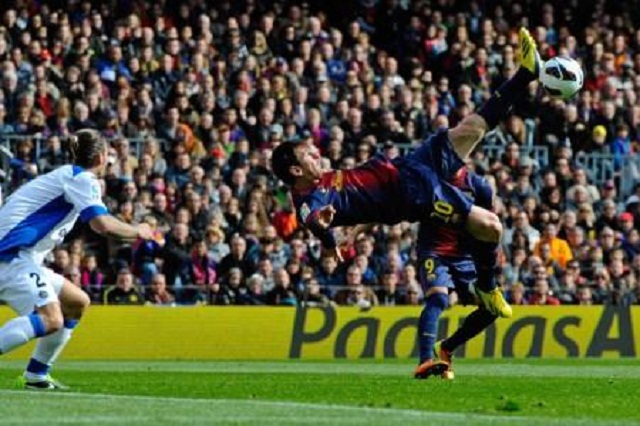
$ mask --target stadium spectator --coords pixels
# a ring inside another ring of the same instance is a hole
[[[188,269],[190,257],[189,250],[189,235],[187,226],[184,224],[175,224],[171,234],[167,240],[163,250],[163,273],[165,274],[167,283],[172,286],[180,286],[188,284],[190,278],[188,273]]]
[[[217,271],[220,277],[224,279],[231,269],[235,267],[239,268],[246,277],[253,273],[254,267],[247,258],[247,242],[241,235],[236,233],[231,237],[230,248],[230,253],[223,257],[217,268]]]
[[[534,284],[534,291],[528,299],[528,304],[533,305],[560,305],[560,301],[558,299],[551,295],[547,278],[542,276],[543,277],[537,277]]]
[[[134,245],[132,249],[133,255],[133,272],[141,279],[141,283],[146,286],[150,283],[153,276],[158,273],[159,269],[158,264],[158,260],[162,258],[162,251],[165,243],[164,236],[157,228],[158,222],[154,216],[146,216],[143,222],[148,224],[154,233],[156,240],[138,240]]]
[[[81,287],[81,273],[79,268],[75,266],[70,266],[65,270],[64,277],[66,278],[71,282],[78,287]]]
[[[382,288],[376,292],[376,296],[381,306],[393,306],[402,304],[404,301],[397,288],[398,276],[393,270],[389,269],[382,272]]]
[[[529,303],[525,296],[525,287],[519,281],[511,286],[507,295],[507,299],[511,305],[525,305]]]
[[[315,307],[319,306],[322,307],[326,307],[331,305],[330,299],[326,295],[321,293],[321,288],[316,278],[311,278],[306,280],[304,284],[305,291],[302,300],[304,306]]]
[[[229,245],[224,242],[225,236],[223,231],[219,227],[211,226],[207,228],[205,236],[208,252],[210,257],[215,263],[219,263],[225,256],[229,254],[230,250]]]
[[[534,255],[546,258],[550,261],[556,262],[561,268],[565,268],[567,262],[571,260],[573,256],[568,244],[565,240],[557,237],[557,227],[552,223],[550,223],[545,226],[543,235],[540,240],[536,245],[534,249]],[[544,255],[543,248],[548,248],[548,252]]]
[[[91,254],[86,254],[82,260],[80,269],[81,277],[80,283],[84,291],[88,293],[93,301],[98,301],[103,287],[105,278],[103,273],[99,270],[97,259],[95,254],[89,253]]]
[[[208,286],[205,296],[206,296],[206,303],[209,305],[229,305],[232,303],[233,295],[229,291],[227,287],[222,285],[218,282],[214,282]]]
[[[404,304],[413,306],[417,306],[423,303],[424,297],[419,285],[413,283],[406,286],[405,292],[406,292],[404,300]]]
[[[297,305],[298,303],[297,295],[292,287],[291,279],[286,269],[281,268],[274,271],[274,287],[266,294],[266,302],[270,305]]]
[[[191,250],[191,261],[190,268],[191,278],[190,282],[195,285],[207,287],[217,280],[216,265],[212,258],[209,255],[206,243],[202,240],[195,240]]]
[[[243,304],[252,305],[262,305],[266,304],[266,297],[264,289],[264,278],[260,274],[256,273],[251,276],[247,281],[247,291],[246,295],[243,300]]]
[[[124,267],[118,271],[115,285],[106,289],[103,295],[103,301],[105,304],[118,305],[135,305],[143,303],[144,299],[140,294],[134,281],[134,277],[128,267]]]
[[[67,248],[61,246],[54,249],[53,254],[54,259],[51,268],[54,272],[61,274],[65,274],[64,273],[70,265],[71,267],[70,261],[70,257]]]
[[[146,291],[145,298],[145,303],[155,305],[171,305],[175,303],[175,298],[171,292],[166,288],[166,279],[164,275],[160,273],[156,273],[151,279],[150,284]]]

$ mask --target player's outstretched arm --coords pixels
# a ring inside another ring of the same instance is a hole
[[[127,241],[134,241],[139,238],[144,239],[153,239],[153,233],[148,224],[143,223],[136,226],[132,226],[117,219],[110,215],[99,215],[90,220],[90,227],[96,232],[107,237]]]

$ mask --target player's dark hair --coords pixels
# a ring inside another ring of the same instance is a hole
[[[98,131],[91,129],[82,129],[62,140],[63,147],[68,156],[70,162],[75,165],[85,168],[90,168],[94,166],[96,159],[106,149],[106,140],[102,137]]]
[[[290,168],[293,166],[300,165],[295,154],[296,143],[292,142],[283,142],[274,149],[271,161],[272,165],[272,169],[275,175],[286,184],[291,185],[295,182],[295,177],[290,172]]]

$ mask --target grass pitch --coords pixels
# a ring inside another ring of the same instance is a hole
[[[33,392],[12,389],[24,363],[0,362],[0,425],[176,425],[185,424],[282,425],[286,424],[367,425],[423,425],[436,424],[461,425],[640,425],[640,360],[504,361],[473,361],[461,360],[456,362],[456,380],[451,383],[434,378],[420,382],[411,378],[414,364],[407,361],[376,362],[371,361],[317,362],[62,362],[56,367],[56,377],[73,388],[71,392]]]

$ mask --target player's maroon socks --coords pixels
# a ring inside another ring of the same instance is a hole
[[[442,342],[441,347],[448,352],[452,352],[457,348],[471,339],[480,333],[497,319],[497,316],[491,313],[483,307],[479,307],[468,316],[466,318],[461,326],[455,331],[453,335]]]
[[[484,104],[478,112],[485,120],[489,129],[494,128],[504,116],[506,116],[516,100],[523,97],[529,84],[537,78],[525,68],[521,67],[512,78],[503,83],[494,93],[490,99]]]

